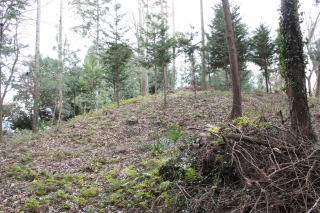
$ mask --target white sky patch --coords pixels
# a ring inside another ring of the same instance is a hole
[[[244,22],[248,27],[249,34],[262,23],[270,27],[275,38],[276,30],[279,26],[279,21],[280,11],[279,13],[280,4],[280,0],[231,0],[231,4],[236,4],[240,6],[240,12]],[[58,57],[57,51],[52,48],[57,45],[57,40],[59,16],[59,0],[42,0],[41,35],[40,51],[43,57],[49,56],[54,58]],[[176,32],[186,32],[190,30],[190,25],[194,26],[196,31],[200,32],[200,0],[175,0],[175,6]],[[70,5],[65,0],[64,17],[64,35],[70,44],[72,50],[80,50],[79,57],[84,58],[87,50],[92,44],[89,39],[84,39],[79,35],[73,32],[71,28],[78,24],[82,20],[75,16]],[[23,24],[21,37],[22,43],[29,45],[23,52],[23,56],[33,55],[35,43],[35,22],[36,12],[35,7],[25,14],[29,21]],[[127,13],[126,22],[129,28],[133,28],[133,16],[138,21],[138,0],[118,0],[122,5],[121,13]],[[212,8],[214,5],[221,2],[220,0],[203,0],[204,6],[204,16],[206,31],[208,31],[208,25],[214,16],[214,12]],[[314,0],[300,0],[301,5],[300,12],[306,11],[304,15],[314,14],[320,9],[313,6]],[[9,93],[6,101],[11,101],[14,93]],[[255,66],[249,66],[256,73],[260,69]],[[169,7],[171,7],[171,0],[168,0]],[[302,28],[305,29],[305,23],[302,23]],[[171,15],[171,8],[169,8],[169,15]],[[169,17],[169,24],[171,24],[171,17]],[[318,31],[316,36],[319,36]]]

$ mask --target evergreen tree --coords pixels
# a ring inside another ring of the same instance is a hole
[[[107,47],[101,56],[101,58],[103,65],[104,73],[107,80],[112,83],[114,91],[114,101],[119,105],[121,97],[120,96],[121,82],[123,82],[127,77],[126,73],[124,72],[128,62],[132,55],[132,51],[128,44],[127,40],[123,38],[128,30],[123,26],[121,22],[124,16],[124,15],[119,13],[120,7],[121,9],[121,4],[115,2],[114,7],[113,21],[109,23],[110,30],[107,39]]]
[[[252,39],[250,43],[250,60],[258,66],[259,66],[262,71],[263,71],[263,75],[265,79],[266,93],[271,92],[270,72],[271,72],[270,66],[274,63],[275,47],[274,41],[272,39],[270,33],[270,31],[265,25],[261,24],[254,32],[253,38]]]
[[[207,40],[208,40],[206,48],[207,50],[207,59],[210,70],[212,73],[224,71],[227,85],[223,86],[228,89],[231,87],[230,80],[230,71],[228,68],[230,64],[228,52],[227,43],[225,36],[226,32],[224,23],[224,19],[223,12],[221,3],[214,6],[215,16],[209,25],[210,31],[207,35]],[[231,8],[231,15],[235,36],[238,53],[238,55],[241,71],[240,73],[241,77],[241,88],[248,88],[250,83],[250,72],[246,68],[246,62],[248,61],[249,43],[247,27],[242,21],[239,11],[239,7],[236,6]]]
[[[147,27],[148,31],[144,30],[146,37],[143,42],[143,44],[147,50],[146,57],[145,61],[146,65],[152,66],[154,69],[154,83],[155,93],[157,92],[158,86],[158,78],[159,80],[158,72],[158,68],[160,69],[162,76],[162,82],[164,93],[164,105],[166,105],[167,79],[166,67],[170,63],[172,58],[172,54],[170,50],[174,45],[174,39],[168,36],[168,27],[162,16],[156,14],[152,14],[147,17]]]
[[[74,27],[74,31],[81,33],[84,37],[88,36],[94,40],[95,53],[99,53],[99,48],[101,48],[103,39],[102,36],[106,35],[105,27],[104,23],[107,23],[107,13],[109,9],[109,2],[112,0],[72,0],[71,5],[75,7],[75,12],[82,20],[80,25]]]

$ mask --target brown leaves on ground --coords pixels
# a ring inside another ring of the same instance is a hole
[[[74,174],[92,177],[98,185],[104,171],[108,171],[117,168],[121,169],[139,162],[150,157],[151,153],[139,148],[143,145],[155,143],[155,135],[163,135],[171,125],[175,124],[185,126],[185,134],[199,134],[204,131],[206,125],[226,121],[231,110],[231,97],[228,93],[206,92],[199,92],[196,101],[192,93],[182,92],[169,96],[167,109],[163,109],[162,96],[151,96],[144,100],[122,105],[118,108],[112,107],[75,118],[65,123],[59,131],[52,129],[47,131],[30,141],[19,143],[10,143],[1,146],[0,191],[0,211],[13,212],[23,208],[26,198],[30,196],[30,192],[26,189],[30,183],[16,178],[9,175],[10,168],[29,155],[29,162],[24,162],[37,171],[47,171],[51,173],[68,174]],[[284,116],[288,116],[285,97],[279,94],[266,94],[262,95],[248,94],[243,97],[244,105],[244,112],[252,116],[266,116],[271,120],[282,122],[277,113],[282,110]],[[97,162],[103,158],[104,163],[97,168],[90,166],[93,162]],[[319,107],[312,109],[319,114]]]

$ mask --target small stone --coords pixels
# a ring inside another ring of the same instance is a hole
[[[134,125],[139,123],[139,122],[138,118],[134,117],[132,117],[128,119],[126,123],[129,125]]]
[[[123,153],[127,152],[127,150],[125,146],[116,146],[114,149],[115,153]]]

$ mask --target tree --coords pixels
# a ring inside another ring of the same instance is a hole
[[[63,0],[60,0],[60,10],[59,27],[58,46],[58,53],[59,67],[57,76],[58,88],[57,86],[58,100],[57,108],[58,110],[58,128],[59,128],[62,117],[63,109],[63,78],[64,68],[63,49],[63,40],[62,36],[63,30]]]
[[[172,89],[174,90],[176,87],[177,76],[176,65],[176,47],[177,46],[173,45],[172,50],[173,57],[172,62],[172,66],[173,78]],[[174,0],[170,0],[172,1],[172,31],[173,39],[175,40],[176,36],[175,38],[176,31],[175,26],[175,2]]]
[[[34,74],[34,89],[33,96],[34,104],[33,108],[32,125],[33,132],[38,132],[39,124],[39,103],[40,95],[38,77],[40,73],[40,31],[41,11],[41,0],[37,0],[37,10],[36,27],[36,31],[35,50],[35,63],[34,67],[35,71],[33,74]]]
[[[93,39],[94,41],[95,53],[99,53],[99,49],[102,45],[102,41],[101,36],[106,34],[105,28],[102,23],[106,23],[106,16],[109,9],[108,5],[111,0],[72,0],[71,5],[75,6],[75,11],[78,16],[82,19],[82,24],[74,27],[74,31],[82,33],[83,36],[87,36]]]
[[[216,76],[222,76],[217,72],[225,71],[225,79],[221,79],[227,84],[221,86],[226,89],[230,89],[231,85],[230,80],[230,71],[229,66],[230,64],[227,43],[225,35],[226,34],[222,4],[218,4],[214,6],[215,16],[209,25],[210,31],[207,35],[206,56],[208,62],[209,68],[208,73],[212,73]],[[247,60],[248,62],[249,44],[248,33],[246,25],[242,21],[239,11],[239,7],[234,6],[231,13],[232,21],[234,29],[237,47],[238,52],[238,56],[241,70],[241,87],[244,89],[250,87],[250,71],[247,70],[246,65]]]
[[[203,0],[200,0],[200,5],[201,23],[201,71],[201,85],[203,89],[207,89],[206,76],[207,75],[206,68],[206,64],[205,57],[206,59],[205,52],[205,36],[204,23],[203,6]]]
[[[37,76],[37,81],[39,86],[38,90],[39,94],[38,105],[39,103],[39,118],[42,119],[43,112],[48,108],[54,113],[56,103],[57,95],[56,91],[57,85],[57,81],[56,76],[58,72],[58,60],[50,58],[40,58],[39,62],[41,69]],[[14,88],[17,94],[14,96],[14,100],[20,103],[23,103],[26,114],[27,115],[32,118],[33,117],[34,97],[34,89],[35,73],[34,64],[34,60],[32,57],[27,64],[29,70],[20,74],[18,81],[14,84]]]
[[[2,0],[0,3],[0,77],[1,75],[0,84],[0,143],[4,142],[3,141],[3,131],[2,127],[3,121],[3,106],[4,100],[9,90],[14,79],[14,75],[16,72],[16,67],[19,60],[21,44],[19,42],[18,31],[18,27],[20,23],[22,16],[22,11],[24,11],[27,6],[27,1],[19,0]]]
[[[105,68],[107,78],[113,83],[114,93],[114,100],[117,104],[119,107],[121,98],[120,95],[121,83],[127,76],[124,72],[126,66],[130,58],[131,58],[132,52],[131,48],[126,44],[124,43],[114,43],[109,45],[109,46],[104,53],[102,57],[102,59],[104,63],[104,70]]]
[[[311,97],[312,95],[311,82],[311,78],[313,74],[314,73],[315,73],[317,78],[316,85],[316,94],[314,94],[318,97],[320,94],[320,79],[319,66],[319,62],[316,57],[314,49],[314,35],[319,21],[320,15],[320,13],[319,12],[314,21],[310,16],[310,22],[307,22],[307,46],[306,44],[307,49],[307,53],[310,59],[312,64],[312,68],[306,76],[307,80],[309,96]]]
[[[148,10],[149,12],[148,6],[149,8],[148,0],[147,0],[146,4],[143,0],[138,0],[139,10],[139,21],[138,26],[136,31],[136,35],[138,43],[138,54],[140,62],[139,66],[141,73],[141,90],[140,94],[145,97],[148,93],[148,89],[149,87],[148,82],[149,80],[148,75],[148,71],[144,65],[143,67],[143,60],[145,52],[145,49],[142,44],[142,37],[144,36],[142,32],[143,27],[145,24],[145,19],[148,15]],[[146,12],[145,10],[146,8]]]
[[[271,37],[270,32],[270,31],[265,25],[261,24],[255,31],[250,46],[251,51],[250,52],[250,60],[258,66],[259,66],[263,73],[265,79],[266,93],[271,92],[270,73],[270,66],[273,64],[275,51],[275,45]]]
[[[195,65],[196,63],[195,55],[197,50],[199,50],[199,48],[198,44],[193,44],[194,40],[194,39],[197,34],[193,32],[193,28],[194,29],[193,27],[190,32],[185,35],[182,35],[178,40],[178,47],[182,49],[181,50],[186,56],[191,66],[191,83],[193,87],[194,92],[194,96],[196,99],[196,90],[197,92],[196,83],[196,79],[195,72],[196,74],[196,69]]]
[[[158,69],[159,67],[162,74],[162,80],[164,99],[164,107],[167,103],[167,66],[170,62],[172,58],[172,53],[170,53],[170,50],[174,44],[174,40],[168,36],[168,27],[165,21],[161,15],[153,14],[148,17],[147,23],[149,32],[146,32],[146,40],[143,42],[147,49],[147,53],[146,60],[148,64],[152,64],[154,68],[155,74],[155,81],[154,85],[155,89],[155,93],[157,91],[158,83]]]
[[[281,19],[280,30],[282,39],[281,42],[281,59],[284,66],[285,75],[288,89],[287,92],[289,100],[289,106],[292,129],[298,134],[311,140],[315,141],[315,136],[312,127],[307,98],[305,79],[305,60],[303,52],[303,41],[300,27],[300,23],[298,9],[298,0],[281,0]]]
[[[85,104],[89,107],[91,104],[91,107],[97,109],[99,106],[98,102],[99,89],[102,85],[103,71],[103,66],[95,55],[96,54],[88,53],[90,54],[86,56],[82,70],[82,72],[79,79],[81,86],[82,93],[83,92],[85,92],[90,95],[90,102],[89,102]]]
[[[124,15],[120,14],[119,11],[121,7],[121,4],[115,2],[114,7],[114,18],[112,23],[109,23],[110,30],[110,34],[108,36],[108,41],[107,45],[108,45],[106,49],[101,56],[106,78],[113,84],[114,92],[114,101],[119,105],[121,97],[120,96],[121,82],[127,77],[124,71],[127,64],[132,55],[132,50],[129,46],[124,38],[124,36],[127,31],[125,27],[121,26],[121,21]]]
[[[240,75],[240,69],[237,50],[235,37],[233,28],[231,15],[229,1],[227,0],[222,0],[223,10],[225,23],[226,33],[226,37],[228,45],[229,55],[230,67],[232,80],[233,102],[232,110],[230,115],[231,119],[237,118],[238,117],[242,115],[242,103],[241,96]]]

